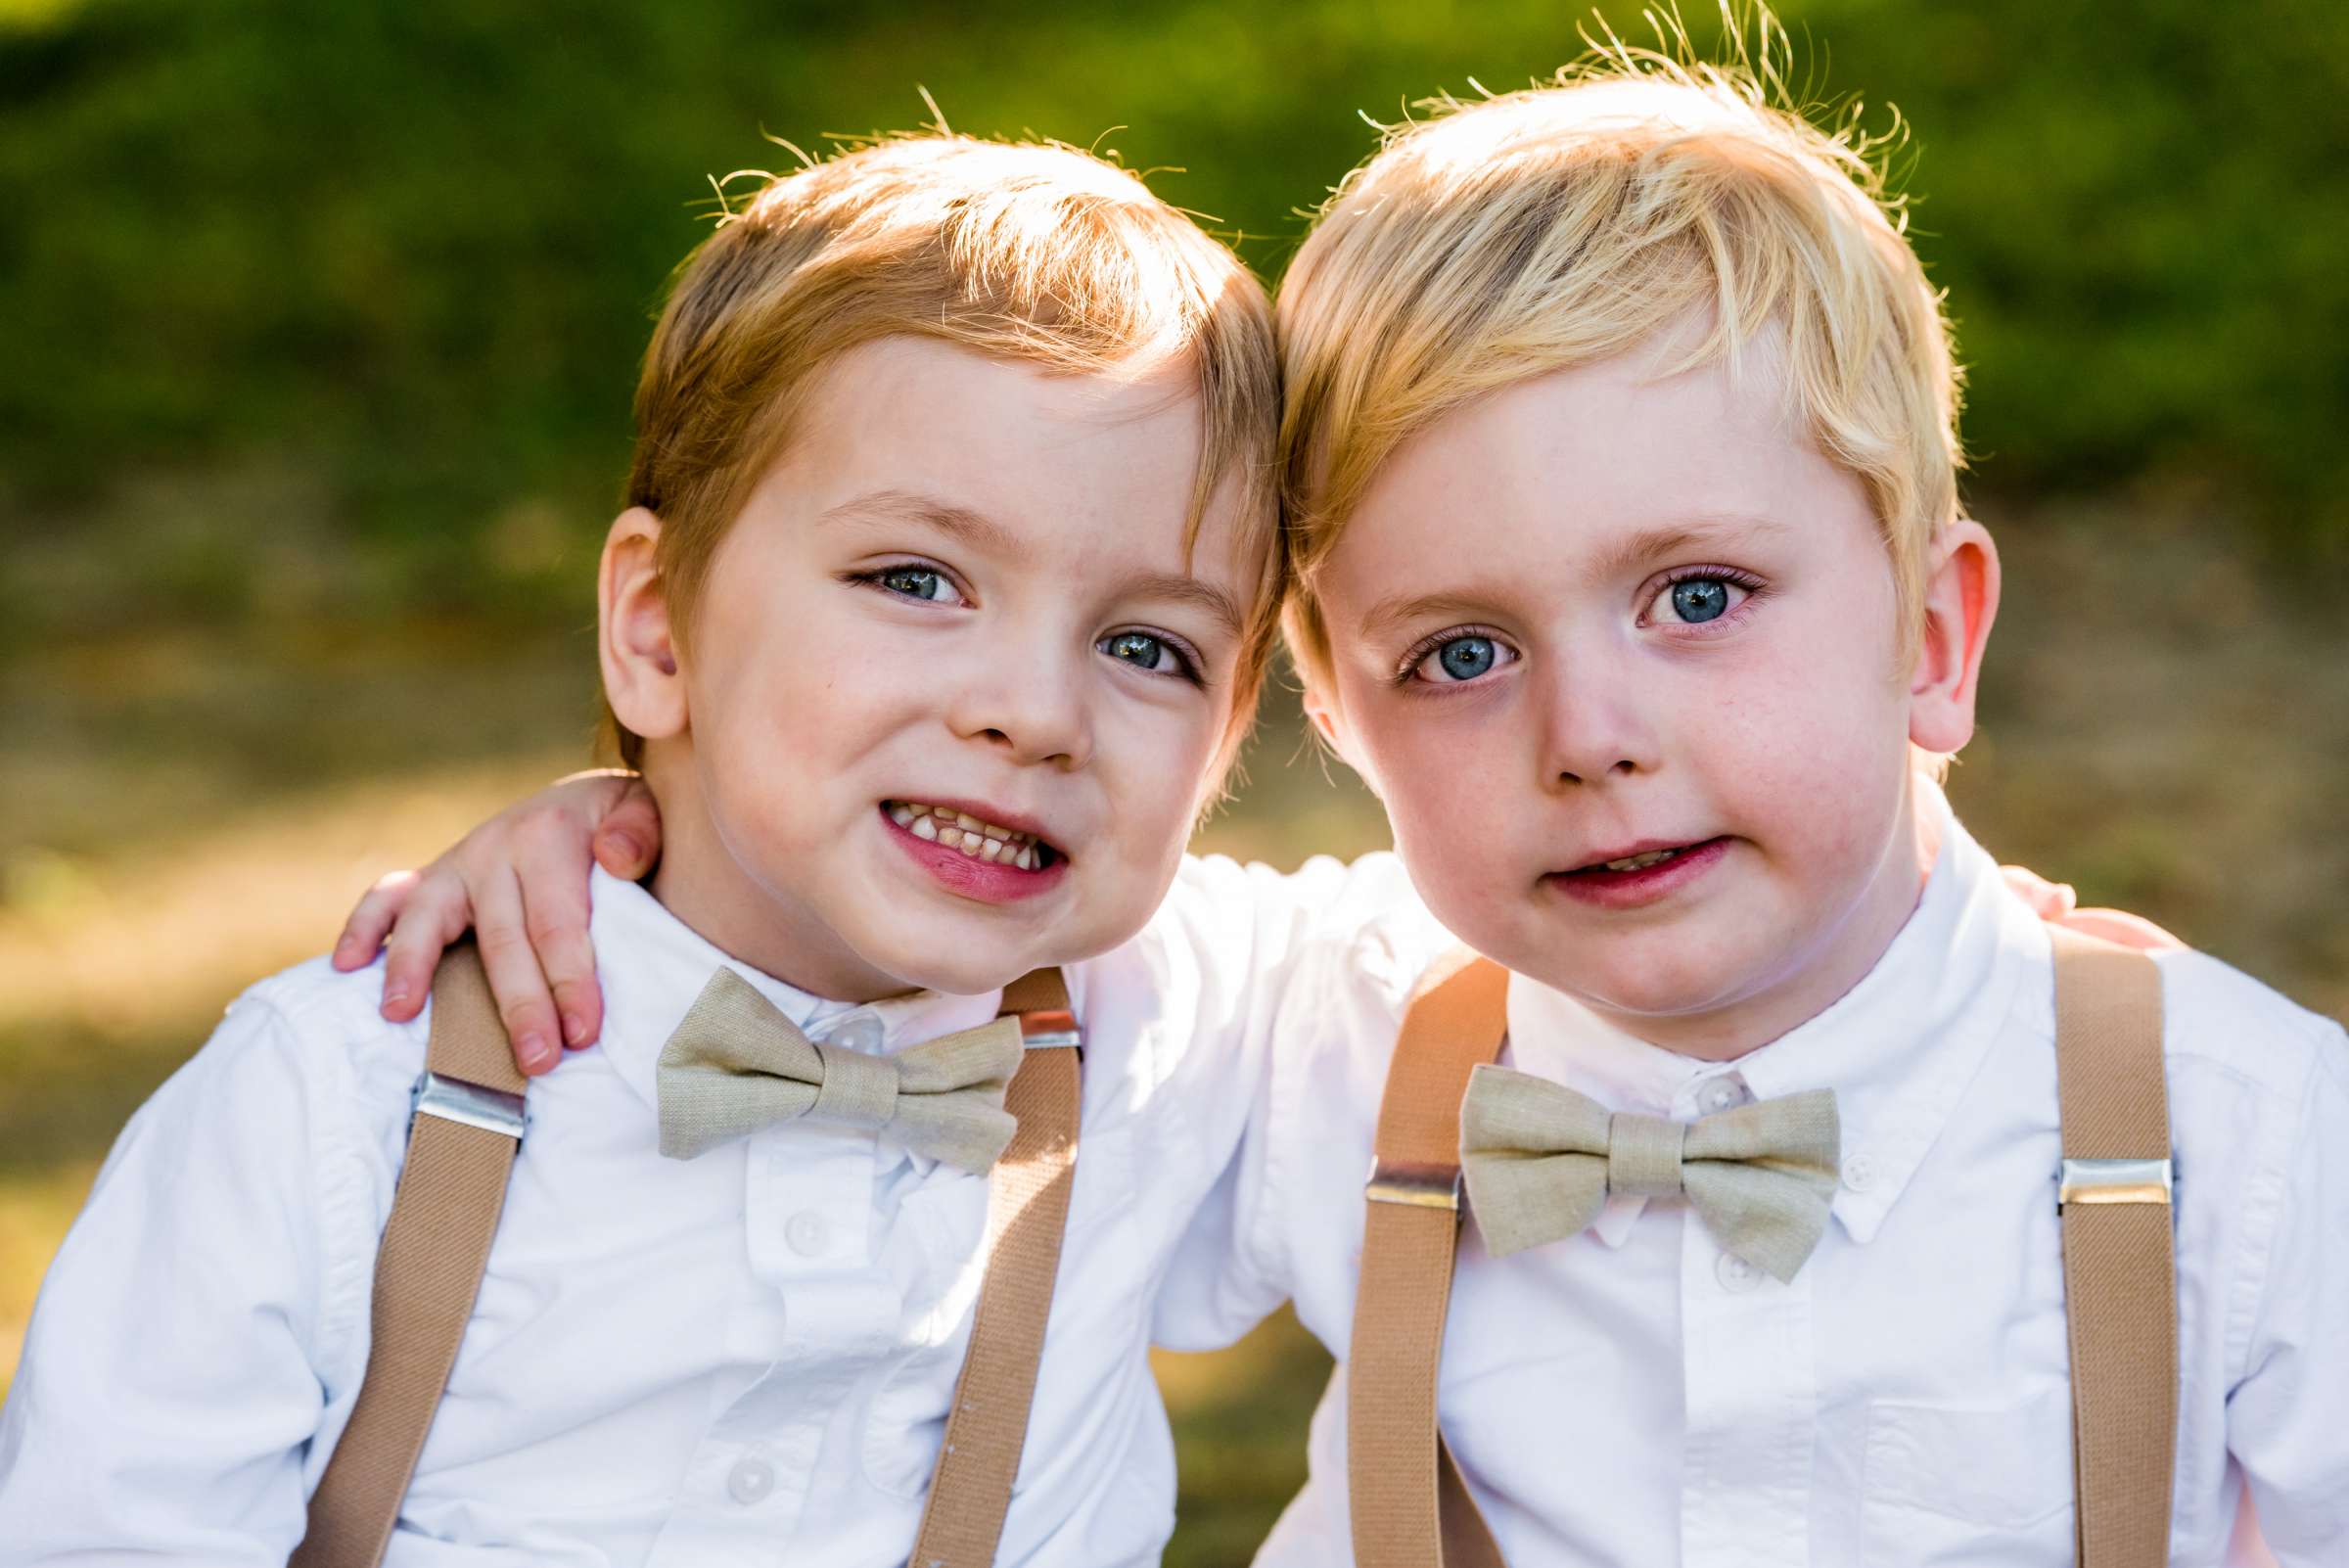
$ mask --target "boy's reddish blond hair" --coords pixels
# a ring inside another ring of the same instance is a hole
[[[1868,141],[1848,122],[1831,132],[1772,105],[1771,49],[1784,41],[1762,18],[1764,71],[1702,66],[1610,40],[1545,86],[1464,105],[1444,101],[1430,119],[1402,127],[1335,191],[1281,285],[1277,310],[1285,386],[1282,440],[1293,578],[1283,628],[1308,685],[1330,691],[1330,640],[1312,583],[1379,468],[1403,442],[1471,398],[1535,377],[1610,357],[1692,319],[1707,326],[1666,372],[1737,357],[1762,333],[1781,335],[1790,406],[1820,449],[1866,484],[1891,559],[1910,657],[1921,633],[1923,588],[1932,539],[1958,512],[1958,373],[1939,298],[1906,241],[1898,203],[1888,201]]]
[[[1212,498],[1237,493],[1241,551],[1259,565],[1225,757],[1246,727],[1274,637],[1286,574],[1272,471],[1278,397],[1269,307],[1261,286],[1227,250],[1122,168],[1062,145],[1011,144],[943,133],[885,139],[769,180],[680,265],[647,353],[635,399],[635,447],[625,499],[663,519],[657,559],[681,650],[716,545],[793,437],[804,396],[823,368],[853,346],[897,334],[940,340],[986,354],[1068,374],[1101,373],[1164,358],[1188,362],[1200,398],[1203,437],[1189,518],[1193,541]],[[642,744],[606,715],[608,736],[630,766],[639,761]]]

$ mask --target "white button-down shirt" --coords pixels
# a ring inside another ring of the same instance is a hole
[[[1614,1198],[1586,1234],[1497,1261],[1464,1229],[1441,1372],[1442,1426],[1510,1562],[1756,1568],[1819,1565],[2070,1564],[2073,1551],[2070,1389],[2054,1177],[2059,1158],[2050,942],[1931,791],[1946,836],[1919,906],[1873,971],[1822,1015],[1732,1064],[1697,1062],[1628,1038],[1563,995],[1517,976],[1508,991],[1509,1061],[1624,1110],[1689,1120],[1756,1098],[1832,1087],[1843,1123],[1843,1180],[1819,1250],[1788,1286],[1727,1255],[1681,1203]],[[2205,955],[2162,955],[2170,1113],[2177,1154],[2181,1417],[2171,1546],[2178,1565],[2256,1560],[2234,1535],[2246,1479],[2271,1548],[2293,1568],[2349,1565],[2349,1043],[2340,1029]],[[1437,937],[1419,920],[1388,919],[1347,952],[1315,952],[1288,990],[1261,1123],[1198,1227],[1161,1304],[1161,1337],[1193,1348],[1225,1340],[1285,1295],[1342,1362],[1351,1334],[1372,1130],[1400,1007]],[[1260,1566],[1350,1562],[1343,1372],[1313,1423],[1310,1480],[1259,1558]]]
[[[386,1561],[394,1568],[477,1564],[902,1564],[912,1545],[984,1271],[985,1178],[916,1157],[871,1131],[788,1123],[682,1162],[658,1155],[655,1068],[663,1044],[723,957],[637,887],[597,874],[591,929],[608,1005],[602,1041],[529,1087],[530,1118],[478,1304]],[[427,1027],[380,1020],[376,972],[337,976],[321,960],[258,985],[125,1130],[46,1280],[0,1430],[0,1563],[107,1560],[282,1564],[363,1379],[374,1266],[401,1162]],[[1057,1292],[1000,1562],[1072,1567],[1155,1562],[1174,1518],[1173,1444],[1146,1357],[1151,1299],[1187,1219],[1232,1154],[1250,1106],[1227,1086],[1257,1074],[1274,987],[1313,915],[1315,883],[1194,861],[1141,938],[1068,972],[1085,1037],[1082,1139]],[[889,1051],[991,1018],[998,998],[924,994],[858,1007],[822,1002],[737,964],[735,968],[809,1035],[860,1051]]]

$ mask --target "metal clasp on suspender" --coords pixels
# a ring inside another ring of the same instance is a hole
[[[1065,1009],[1037,1009],[1016,1013],[1023,1044],[1027,1048],[1077,1048],[1082,1055],[1082,1035],[1073,1011]]]
[[[1457,1165],[1380,1160],[1374,1157],[1364,1189],[1368,1201],[1414,1207],[1455,1210],[1460,1209],[1461,1172]]]
[[[412,1091],[412,1114],[436,1117],[522,1140],[527,1125],[524,1096],[427,1072],[420,1077]]]
[[[2058,1211],[2074,1204],[2172,1204],[2175,1171],[2173,1160],[2065,1159],[2060,1166]]]

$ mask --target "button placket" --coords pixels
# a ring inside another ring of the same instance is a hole
[[[1813,1302],[1808,1268],[1784,1285],[1720,1247],[1699,1222],[1683,1227],[1681,1279],[1685,1415],[1681,1531],[1683,1568],[1808,1568],[1810,1556],[1809,1502],[1818,1402]]]
[[[842,1015],[810,1031],[811,1038],[863,1054],[876,1053],[883,1044],[886,1031],[881,1019],[867,1009],[859,1009]]]
[[[811,1259],[821,1257],[828,1249],[830,1241],[830,1225],[822,1214],[812,1209],[802,1209],[785,1222],[784,1232],[786,1243],[798,1256]]]
[[[1724,1251],[1721,1255],[1716,1267],[1716,1274],[1724,1289],[1737,1293],[1747,1292],[1755,1288],[1763,1279],[1763,1271],[1748,1261],[1732,1253]]]
[[[747,1506],[754,1506],[765,1500],[773,1492],[776,1478],[773,1467],[763,1459],[754,1455],[744,1457],[735,1463],[728,1473],[726,1485],[728,1494],[735,1502]]]
[[[1699,1113],[1703,1115],[1719,1114],[1752,1103],[1755,1097],[1739,1074],[1732,1072],[1708,1079],[1697,1086],[1695,1101]]]

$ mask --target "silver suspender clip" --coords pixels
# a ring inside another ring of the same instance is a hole
[[[412,1091],[412,1115],[427,1115],[522,1140],[527,1124],[524,1096],[427,1072],[420,1077]]]
[[[1073,1013],[1065,1009],[1039,1009],[1017,1014],[1023,1046],[1028,1049],[1050,1048],[1076,1048],[1082,1053],[1082,1035]]]
[[[1368,1201],[1406,1206],[1459,1211],[1462,1177],[1459,1166],[1399,1161],[1387,1163],[1374,1157],[1364,1189]]]
[[[2065,1159],[2060,1166],[2058,1205],[2059,1211],[2074,1204],[2172,1204],[2175,1163],[2171,1160]]]

